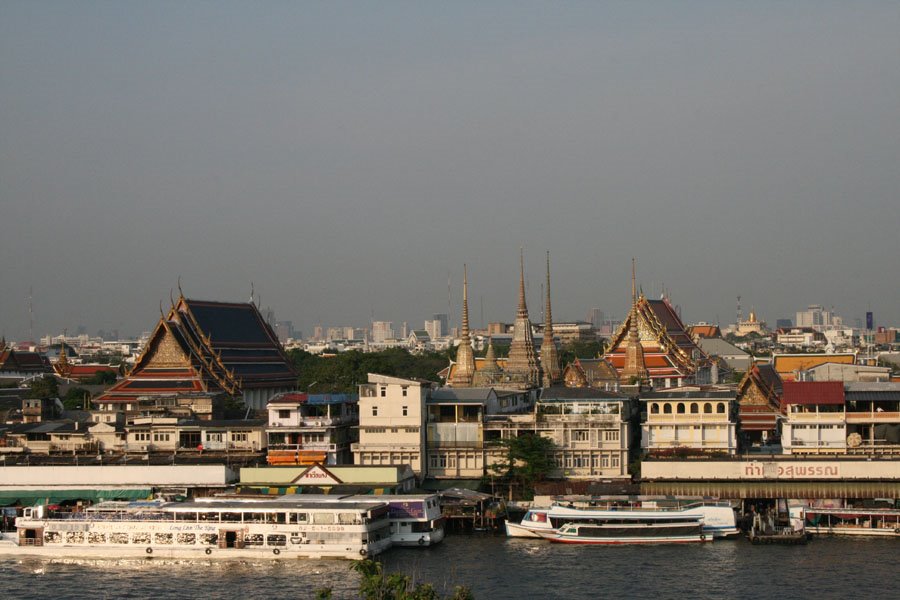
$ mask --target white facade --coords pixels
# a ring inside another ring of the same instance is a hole
[[[359,401],[359,442],[352,446],[355,465],[393,465],[408,464],[420,479],[425,476],[427,470],[424,460],[426,443],[424,421],[426,400],[431,390],[429,382],[379,375],[369,373],[368,383],[360,386]]]
[[[731,399],[719,397],[710,398],[685,396],[677,398],[646,398],[646,419],[641,426],[642,431],[641,446],[643,451],[651,453],[678,448],[687,448],[700,451],[734,454],[737,450],[736,437],[736,424],[732,416]]]
[[[791,404],[788,408],[787,418],[782,427],[782,444],[785,454],[800,454],[845,453],[847,448],[846,412],[844,406]]]

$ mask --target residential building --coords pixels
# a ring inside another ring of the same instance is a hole
[[[432,390],[432,383],[424,380],[400,378],[369,373],[368,382],[359,386],[359,442],[352,445],[355,465],[393,465],[408,464],[418,477],[422,478],[428,473],[424,458],[426,445],[425,428],[426,401]]]
[[[386,341],[394,338],[393,322],[384,321],[372,321],[372,341],[376,344],[381,344],[386,342]]]
[[[846,404],[844,394],[844,384],[840,382],[814,382],[784,381],[783,386],[783,402],[786,414],[782,436],[782,446],[785,454],[845,454],[847,447]]]
[[[317,463],[331,465],[352,464],[351,444],[356,440],[358,420],[358,397],[354,394],[312,394],[291,392],[276,395],[267,403],[268,425],[266,429],[268,450],[267,461],[273,465],[309,465]]]
[[[820,332],[830,329],[841,328],[843,325],[843,319],[835,314],[833,310],[829,311],[820,305],[809,305],[806,311],[797,311],[794,326],[800,328],[811,328]]]
[[[800,378],[803,371],[807,371],[817,366],[828,363],[852,365],[857,362],[855,353],[797,353],[795,354],[774,354],[771,358],[771,363],[781,379],[785,381],[792,381]]]
[[[641,448],[647,454],[662,454],[679,449],[686,449],[702,453],[735,454],[737,450],[736,420],[733,408],[734,390],[726,387],[695,387],[686,389],[642,393],[640,400],[644,407],[645,419],[641,426]]]

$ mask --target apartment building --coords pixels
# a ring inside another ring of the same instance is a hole
[[[641,427],[641,450],[649,454],[661,454],[678,449],[687,449],[708,453],[720,453],[735,454],[737,450],[736,431],[735,391],[726,387],[718,388],[692,387],[669,391],[649,392],[641,395],[644,417]]]

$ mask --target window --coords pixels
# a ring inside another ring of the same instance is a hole
[[[677,406],[677,413],[680,414],[684,414],[685,412],[685,404],[683,403],[678,403]]]
[[[619,467],[620,461],[619,456],[617,455],[612,455],[611,460],[611,466],[614,467]]]
[[[663,412],[666,414],[671,414],[672,412],[672,408],[671,404],[667,403],[666,402],[663,406]]]
[[[572,432],[572,437],[573,441],[589,441],[589,431],[585,430],[576,430]]]
[[[386,397],[386,387],[382,386],[381,388],[380,386],[380,396],[382,397]]]
[[[403,386],[402,389],[402,395],[403,397],[407,397],[408,391],[408,386]]]
[[[378,416],[378,408],[377,406],[373,406],[372,409],[372,416]]]
[[[717,413],[722,414],[726,413],[725,412],[725,403],[718,403],[717,406]]]
[[[402,416],[408,416],[408,407],[406,406],[402,406]],[[405,394],[405,388],[404,390],[404,396]]]
[[[236,442],[246,442],[248,439],[248,432],[235,431],[231,433],[231,441]]]
[[[657,403],[651,403],[650,408],[651,415],[652,414],[658,414],[659,412],[659,404]]]
[[[278,410],[278,418],[281,419],[289,419],[291,415],[291,411],[288,409],[282,409]]]
[[[610,430],[604,432],[604,441],[619,441],[619,430]]]
[[[696,403],[691,403],[690,406],[690,410],[691,414],[695,414],[699,413],[699,405]]]
[[[712,407],[711,403],[705,403],[703,413],[708,414],[712,413]]]

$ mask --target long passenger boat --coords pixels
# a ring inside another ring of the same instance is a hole
[[[655,512],[629,513],[624,511],[617,514],[610,514],[606,511],[596,511],[598,515],[563,524],[557,531],[540,531],[539,536],[555,543],[607,545],[622,544],[700,543],[712,539],[702,532],[703,520],[700,516]]]
[[[804,508],[805,532],[817,534],[900,537],[900,510],[896,509],[821,508]]]
[[[665,515],[671,517],[690,517],[699,518],[702,523],[702,533],[709,538],[724,538],[740,534],[736,524],[735,513],[728,502],[699,502],[675,508],[649,508],[626,506],[612,506],[605,508],[583,508],[554,505],[547,509],[530,509],[519,524],[506,522],[506,532],[508,537],[544,537],[544,533],[552,533],[561,529],[564,524],[585,522],[600,518],[616,518],[624,514],[633,514],[639,516]]]
[[[50,510],[45,506],[27,507],[23,516],[17,518],[15,537],[0,540],[0,554],[111,558],[132,557],[197,558],[340,558],[355,559],[379,554],[391,546],[389,508],[386,503],[349,501],[313,502],[279,500],[265,501],[234,501],[165,503],[153,502],[117,503],[83,512],[70,513]]]

